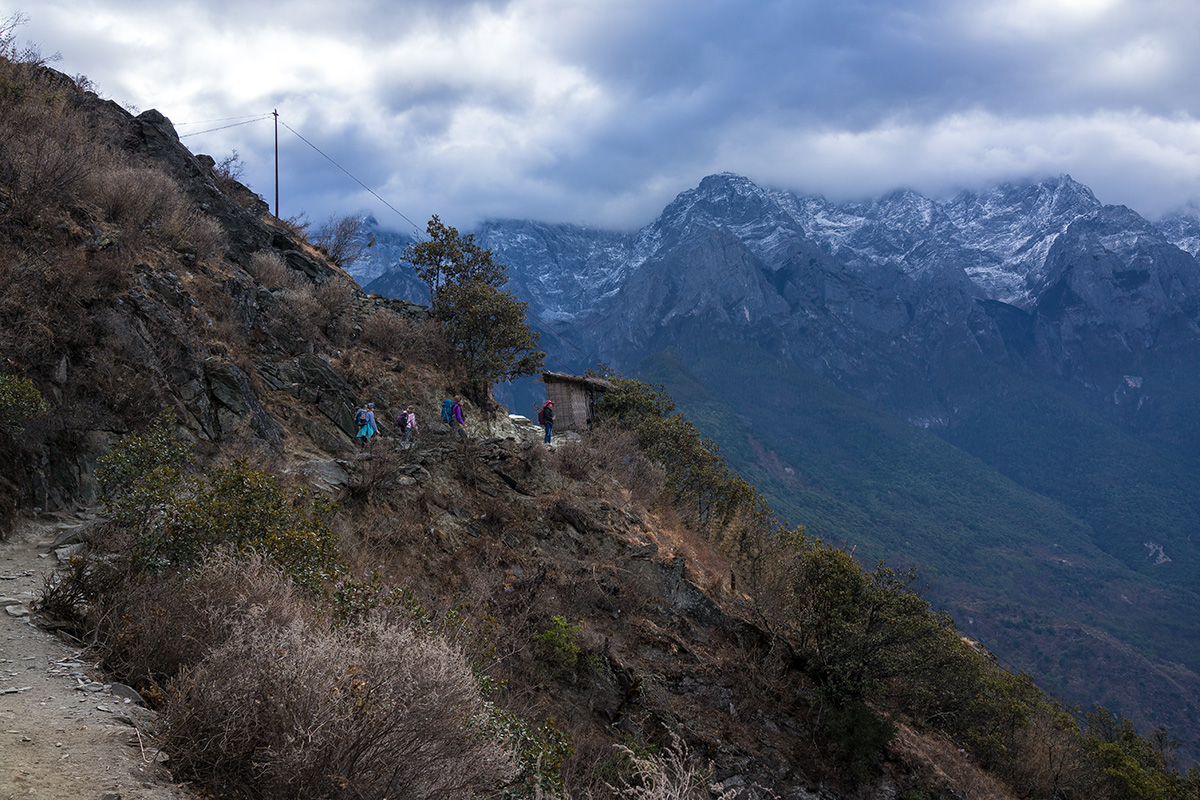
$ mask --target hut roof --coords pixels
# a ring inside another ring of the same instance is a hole
[[[601,391],[607,391],[613,388],[612,383],[604,379],[553,372],[543,372],[542,379],[544,383],[570,383]]]

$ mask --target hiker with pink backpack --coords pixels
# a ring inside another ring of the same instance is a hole
[[[403,431],[400,445],[402,449],[407,449],[412,446],[415,442],[418,430],[418,426],[413,405],[409,405],[406,409],[400,412],[396,419],[396,424],[399,429]]]

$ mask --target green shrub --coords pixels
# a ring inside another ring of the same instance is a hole
[[[825,727],[842,769],[842,775],[850,785],[857,786],[867,779],[875,762],[880,759],[884,749],[896,733],[896,726],[890,719],[876,712],[863,703],[856,702],[831,711],[826,718]]]
[[[279,566],[301,586],[315,590],[341,570],[336,536],[327,520],[335,507],[327,500],[303,488],[287,488],[273,475],[253,468],[244,460],[211,468],[198,475],[185,475],[183,468],[191,459],[190,447],[175,436],[171,412],[163,412],[146,431],[124,437],[110,453],[100,459],[97,475],[108,516],[132,532],[136,558],[146,568],[179,567],[196,563],[202,555],[225,543],[241,551],[255,551]]]
[[[376,609],[399,609],[402,615],[420,628],[432,620],[432,613],[417,600],[411,588],[403,586],[385,586],[380,570],[376,569],[370,575],[363,578],[342,578],[335,583],[330,597],[334,620],[339,624],[352,625],[363,623],[370,619]]]
[[[25,420],[43,415],[48,412],[49,407],[45,400],[28,378],[20,378],[9,375],[0,375],[0,427],[18,431]]]
[[[516,754],[519,770],[516,777],[503,792],[504,800],[537,800],[561,796],[564,788],[562,770],[563,762],[576,752],[570,735],[558,728],[552,719],[536,728],[514,712],[496,708],[489,703],[488,731],[500,741],[507,742]]]
[[[549,667],[559,676],[573,676],[580,665],[581,649],[577,641],[578,633],[583,628],[581,624],[572,625],[564,616],[556,615],[551,618],[551,624],[549,628],[533,636],[535,645]]]
[[[679,413],[673,413],[674,403],[661,386],[652,386],[634,379],[612,376],[610,380],[613,388],[606,392],[596,409],[597,418],[636,433],[639,446],[648,458],[665,467],[667,486],[684,517],[704,528],[725,526],[740,513],[751,512],[763,502],[754,488],[734,472],[723,459],[715,442],[702,436],[692,423]]]
[[[145,532],[141,543],[144,557],[180,564],[193,562],[205,551],[226,542],[244,550],[253,549],[280,566],[301,586],[315,590],[341,570],[336,536],[326,520],[334,509],[330,501],[303,488],[286,489],[275,476],[252,468],[242,459],[228,466],[212,468],[199,477],[182,482],[177,488],[160,523]]]
[[[171,490],[182,478],[182,469],[193,460],[191,445],[181,440],[176,434],[174,412],[165,410],[157,415],[146,430],[129,434],[121,439],[111,451],[97,460],[96,475],[106,513],[114,522],[126,526],[143,524],[168,502]]]
[[[1181,776],[1173,762],[1173,750],[1179,743],[1171,741],[1164,730],[1159,729],[1151,739],[1140,736],[1129,721],[1118,717],[1101,706],[1085,715],[1088,731],[1085,743],[1115,800],[1188,800],[1195,797],[1194,789],[1200,785],[1200,771],[1188,777]]]

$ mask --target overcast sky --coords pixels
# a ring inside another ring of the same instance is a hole
[[[269,118],[212,132],[211,128],[279,111],[281,217],[304,213],[313,221],[369,209],[387,226],[408,230],[407,222],[346,175],[346,170],[421,228],[432,213],[464,229],[485,217],[515,217],[634,229],[650,222],[673,197],[713,172],[740,172],[761,185],[842,200],[865,198],[904,186],[935,197],[996,182],[1070,173],[1106,203],[1125,204],[1152,219],[1200,196],[1200,1],[1182,0],[525,0],[478,2],[443,0],[207,0],[29,0],[0,12],[28,17],[19,33],[47,54],[61,53],[56,69],[90,78],[100,93],[134,110],[157,109],[172,120],[190,148],[218,159],[236,150],[245,165],[245,183],[274,203],[273,126]]]

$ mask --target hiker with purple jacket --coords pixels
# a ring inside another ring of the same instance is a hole
[[[465,420],[461,404],[462,400],[461,396],[456,395],[451,406],[450,415],[452,423],[455,427],[455,436],[459,439],[466,439]]]

